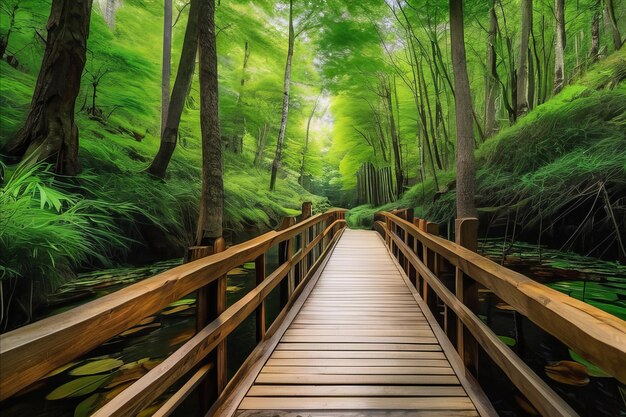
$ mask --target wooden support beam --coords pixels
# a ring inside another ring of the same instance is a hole
[[[293,254],[293,239],[288,239],[278,244],[278,257],[279,265],[283,264],[291,259]],[[288,278],[280,283],[279,287],[280,309],[281,309],[287,304],[292,287],[292,273],[290,269]],[[277,231],[281,231],[287,229],[296,224],[296,219],[293,217],[284,217]]]
[[[265,338],[266,328],[266,318],[265,301],[264,299],[256,310],[256,340],[258,344],[261,341]],[[263,283],[266,273],[266,266],[265,253],[255,259],[255,265],[256,287]]]

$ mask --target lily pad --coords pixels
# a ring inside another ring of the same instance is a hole
[[[70,371],[69,374],[76,376],[92,375],[99,374],[113,370],[118,368],[124,364],[124,362],[117,359],[109,358],[89,362]]]
[[[58,400],[66,398],[77,397],[90,394],[108,382],[111,376],[110,374],[105,374],[103,375],[96,375],[80,377],[58,387],[46,396],[46,400]]]
[[[183,305],[190,305],[195,304],[196,300],[194,299],[182,299],[177,301],[176,301],[167,306],[169,307],[167,308],[175,307]]]
[[[572,359],[577,362],[583,365],[587,368],[587,372],[589,376],[595,377],[606,378],[610,378],[611,376],[598,367],[592,363],[588,361],[578,354],[570,349],[569,352]]]
[[[554,364],[545,366],[546,375],[550,378],[561,383],[574,386],[586,386],[590,382],[587,371],[587,368],[583,365],[579,363],[571,361],[560,361]]]
[[[498,338],[509,347],[513,347],[517,344],[516,340],[510,337],[506,336],[500,336],[499,334]]]
[[[255,268],[255,263],[253,262],[248,262],[243,264],[243,268],[247,270],[254,270]]]
[[[166,309],[161,312],[162,315],[170,315],[185,311],[191,308],[191,306],[187,305],[181,305],[173,308]]]

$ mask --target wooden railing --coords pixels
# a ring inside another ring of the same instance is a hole
[[[226,384],[226,354],[216,354],[216,348],[221,345],[225,351],[225,339],[245,319],[256,311],[257,325],[257,343],[265,338],[265,299],[274,288],[280,287],[281,309],[286,306],[315,271],[336,242],[345,226],[345,210],[337,209],[310,217],[310,205],[303,205],[305,212],[298,224],[293,217],[285,220],[278,231],[273,231],[220,252],[177,267],[84,305],[2,335],[0,342],[0,400],[4,400],[42,378],[51,371],[86,353],[188,294],[211,286],[218,289],[217,299],[225,300],[225,277],[227,272],[247,262],[255,261],[257,286],[231,306],[218,313],[215,318],[199,329],[196,335],[157,366],[96,412],[95,416],[126,416],[135,415],[150,404],[182,377],[192,372],[190,377],[155,415],[167,416],[200,384],[206,384],[219,394]],[[265,254],[275,245],[279,246],[279,265],[268,277],[265,272]],[[215,311],[219,306],[200,307],[201,301],[198,297],[198,312]],[[271,326],[276,326],[284,315],[284,310]],[[206,319],[198,316],[198,322]],[[299,248],[294,251],[297,241]]]
[[[456,244],[438,236],[438,225],[421,219],[414,219],[409,209],[392,213],[377,213],[375,227],[384,237],[390,252],[396,257],[430,309],[438,316],[438,305],[443,304],[442,326],[449,339],[454,343],[468,371],[477,371],[477,349],[482,348],[543,416],[571,416],[577,413],[537,375],[477,317],[479,285],[485,287],[544,330],[557,338],[576,352],[622,382],[626,384],[626,322],[594,307],[536,282],[529,278],[495,263],[475,253],[476,248],[471,246],[476,240],[478,219],[460,219],[456,221],[455,233]],[[445,269],[451,271],[453,285],[446,286],[441,278]]]

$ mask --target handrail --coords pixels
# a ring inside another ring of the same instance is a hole
[[[457,293],[459,272],[462,278],[470,278],[491,290],[500,298],[547,332],[553,335],[582,356],[622,382],[626,381],[626,322],[599,309],[538,283],[523,275],[508,269],[461,246],[422,230],[412,223],[392,213],[382,212],[376,214],[386,220],[377,224],[385,232],[385,239],[392,253],[406,261],[405,268],[408,275],[411,265],[425,283],[422,293],[426,299],[428,290],[432,290],[456,316],[512,381],[544,415],[575,415],[574,411],[495,336],[462,301],[463,295],[453,293],[437,278],[438,261],[432,259],[433,255],[444,258],[457,269]],[[416,252],[416,243],[421,243],[424,250],[421,254]],[[412,239],[413,245],[408,243]]]
[[[272,247],[314,229],[320,224],[333,223],[328,227],[322,227],[315,238],[295,254],[290,256],[270,277],[251,292],[255,297],[243,297],[251,303],[264,299],[267,294],[263,289],[276,284],[317,245],[337,228],[344,228],[344,209],[335,209],[308,218],[282,231],[271,231],[251,240],[231,247],[222,252],[182,265],[78,307],[2,335],[0,344],[0,401],[7,398],[38,380],[54,369],[67,363],[138,323],[146,317],[158,312],[180,298],[213,282],[231,270],[264,254]],[[216,325],[225,320],[226,314],[235,315],[234,307],[239,305],[238,311],[248,311],[249,303],[244,306],[237,303],[229,308],[203,330],[204,341],[212,338],[222,340],[226,335],[218,333],[224,330],[223,324]],[[199,334],[188,342],[198,341]],[[206,333],[209,328],[214,328],[216,332]],[[169,358],[176,358],[177,352]]]

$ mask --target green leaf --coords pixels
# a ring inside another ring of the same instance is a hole
[[[124,362],[118,359],[108,358],[89,362],[83,365],[72,370],[69,374],[74,376],[91,375],[99,374],[113,370],[118,368],[124,364]]]
[[[181,299],[170,304],[168,307],[174,307],[184,305],[190,305],[195,303],[197,301],[194,299]]]
[[[588,374],[589,376],[603,378],[607,378],[613,377],[608,374],[600,368],[585,359],[569,348],[570,357],[575,361],[583,365],[587,368]]]
[[[498,338],[509,347],[514,347],[516,344],[516,340],[510,337],[498,335]]]
[[[57,388],[46,396],[46,400],[58,400],[66,398],[78,397],[92,393],[100,387],[107,383],[110,378],[111,374],[107,374],[103,375],[96,375],[77,378]]]
[[[100,396],[101,395],[96,393],[88,397],[79,403],[74,412],[74,417],[88,417],[95,406]]]

